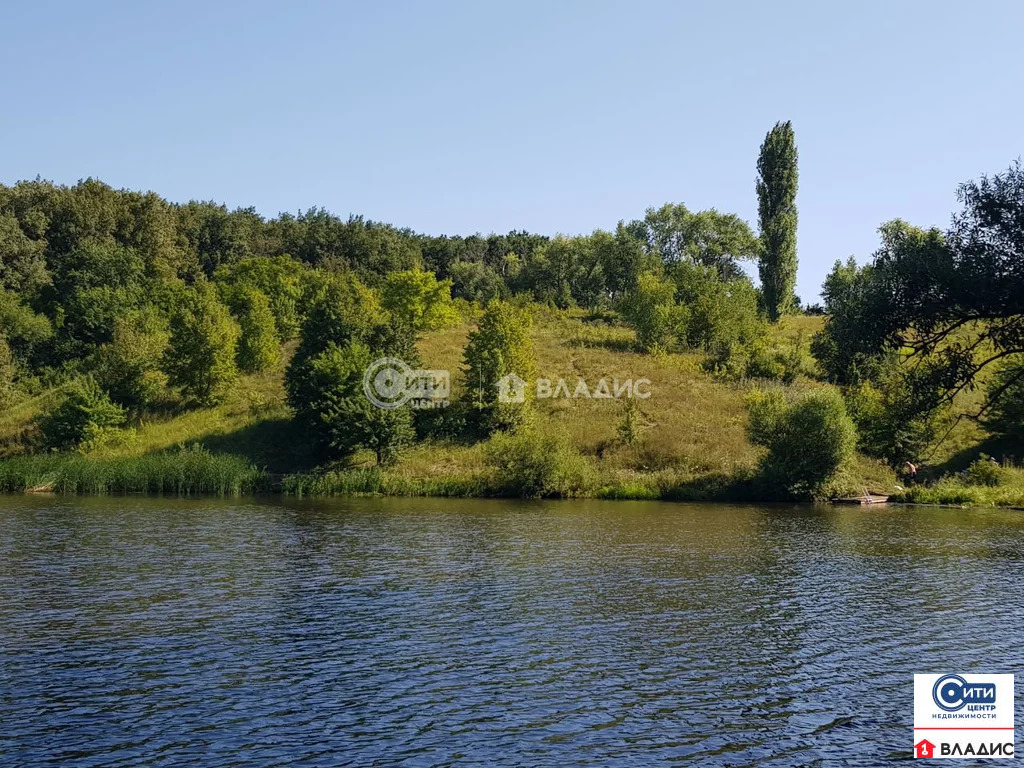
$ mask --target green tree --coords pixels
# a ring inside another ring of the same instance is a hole
[[[240,327],[240,335],[237,351],[237,363],[240,370],[249,373],[258,373],[273,367],[280,360],[280,345],[276,330],[276,324],[269,300],[263,292],[249,285],[243,285],[234,295],[232,307]]]
[[[731,279],[743,275],[739,262],[757,259],[759,242],[747,223],[734,214],[723,214],[714,209],[692,212],[684,204],[665,204],[660,209],[649,208],[643,220],[630,223],[629,230],[643,242],[648,252],[657,255],[667,266],[688,262],[705,267],[714,268],[722,279]]]
[[[508,293],[508,287],[497,271],[479,262],[458,261],[450,264],[448,273],[452,283],[452,296],[485,303],[493,299],[501,299],[506,297]]]
[[[75,383],[58,406],[40,417],[38,423],[44,446],[52,450],[67,450],[77,448],[85,448],[102,438],[105,433],[122,425],[125,420],[125,413],[120,406],[112,402],[94,379],[88,377]]]
[[[451,295],[452,281],[448,280],[439,281],[433,273],[420,270],[407,270],[388,274],[385,278],[381,290],[381,305],[390,312],[393,319],[408,326],[415,332],[435,330],[448,326],[457,321],[458,316],[452,304]]]
[[[376,294],[350,273],[326,273],[313,271],[317,279],[309,281],[311,296],[307,299],[306,317],[302,325],[299,346],[292,364],[299,363],[326,350],[332,344],[341,348],[354,341],[369,343],[373,330],[388,318]]]
[[[477,427],[487,433],[510,428],[521,423],[526,416],[536,364],[531,335],[532,319],[527,309],[514,303],[494,300],[488,304],[475,330],[470,332],[463,358],[463,368],[466,384],[466,396],[472,404]],[[502,402],[499,398],[499,381],[511,382],[510,375],[525,382],[525,398],[523,402]]]
[[[402,450],[414,438],[410,408],[383,409],[370,402],[363,391],[363,375],[376,356],[369,348],[358,342],[351,342],[342,347],[333,344],[292,371],[287,383],[289,401],[301,423],[333,458],[345,458],[361,447],[374,451],[378,465],[390,464],[397,460]]]
[[[12,399],[14,392],[15,366],[13,354],[4,336],[0,333],[0,408],[5,408]]]
[[[624,295],[619,304],[619,311],[635,331],[638,345],[647,352],[666,348],[684,331],[689,318],[686,308],[677,305],[675,299],[675,286],[670,282],[652,273],[646,273],[638,276],[636,288]]]
[[[757,165],[758,177],[756,187],[759,204],[759,218],[761,249],[759,269],[765,306],[770,320],[775,323],[790,307],[794,291],[797,269],[797,214],[796,199],[798,184],[798,156],[792,124],[788,121],[777,123],[767,135],[761,149]]]
[[[983,418],[984,426],[994,434],[1020,444],[1024,444],[1024,359],[1017,358],[1007,360],[997,371],[987,386],[989,407]]]
[[[171,385],[180,387],[184,394],[201,404],[214,404],[221,401],[238,376],[236,357],[239,329],[225,306],[219,301],[213,288],[208,284],[202,283],[184,293],[179,299],[170,320],[170,344],[164,355],[164,369]]]
[[[761,476],[771,490],[795,498],[815,498],[820,496],[839,470],[853,455],[856,443],[856,428],[847,413],[842,396],[832,388],[811,391],[790,404],[781,391],[755,392],[748,401],[749,416],[748,435],[752,443],[768,449],[761,465]]]
[[[845,388],[844,393],[849,413],[858,427],[858,445],[863,454],[884,460],[893,468],[899,468],[907,461],[919,463],[923,453],[935,440],[946,416],[945,409],[937,408],[921,411],[918,406],[919,398],[909,390],[911,381],[900,368],[898,355],[891,354],[872,362],[871,376]]]
[[[306,270],[302,263],[287,256],[250,258],[219,268],[213,277],[220,287],[225,301],[229,306],[235,306],[231,295],[246,286],[257,289],[268,297],[276,326],[277,337],[281,340],[289,340],[296,336],[301,325],[300,306],[302,299],[303,280]]]
[[[100,349],[98,357],[97,376],[100,383],[116,402],[131,409],[141,409],[155,402],[166,386],[166,376],[160,369],[160,364],[169,342],[170,336],[166,320],[155,307],[148,306],[115,319],[112,342]]]
[[[36,313],[19,300],[15,294],[7,291],[0,290],[0,334],[4,335],[14,354],[21,358],[27,358],[38,348],[52,338],[53,330],[50,321],[44,316]]]

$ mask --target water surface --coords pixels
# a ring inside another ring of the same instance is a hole
[[[876,765],[909,757],[911,740],[913,672],[1020,672],[1024,591],[1024,515],[1011,511],[885,508],[742,507],[615,502],[538,503],[390,499],[217,501],[0,497],[0,763],[13,766],[330,765],[480,766],[701,765],[721,766]]]

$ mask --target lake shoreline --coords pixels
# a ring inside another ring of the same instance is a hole
[[[493,476],[481,470],[423,476],[386,468],[350,468],[287,474],[267,472],[241,456],[196,450],[125,457],[99,457],[76,454],[49,454],[18,456],[0,460],[0,494],[50,493],[85,496],[127,495],[233,497],[249,495],[277,495],[293,498],[372,497],[469,498],[569,498],[632,501],[654,501],[708,503],[810,503],[835,501],[842,497],[860,497],[858,490],[838,490],[821,499],[780,497],[769,492],[752,471],[681,476],[639,472],[627,480],[620,479],[570,495],[553,493],[526,496],[500,484]],[[932,485],[919,485],[888,495],[889,504],[917,504],[962,507],[1024,508],[1024,498],[1015,487],[973,486],[945,481]]]

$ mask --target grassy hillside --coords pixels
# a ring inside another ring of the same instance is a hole
[[[623,401],[603,399],[538,399],[536,416],[541,425],[565,434],[598,469],[603,494],[611,496],[661,496],[695,499],[720,493],[723,479],[755,466],[759,453],[746,439],[744,397],[755,383],[730,383],[714,378],[701,369],[702,355],[691,353],[648,355],[634,352],[633,331],[615,324],[586,318],[582,312],[547,312],[535,319],[534,334],[539,376],[566,380],[572,390],[580,377],[593,386],[601,379],[649,379],[651,398],[640,402],[641,439],[631,448],[616,444],[616,428],[623,416]],[[275,476],[310,473],[319,462],[292,425],[283,387],[284,361],[276,369],[263,375],[243,377],[224,403],[208,409],[146,414],[112,441],[88,452],[85,457],[105,462],[153,455],[197,445],[213,453],[241,456]],[[372,454],[360,454],[331,482],[292,484],[293,490],[478,493],[485,471],[483,443],[428,442],[415,445],[397,466],[382,473],[373,470]],[[424,366],[451,370],[457,395],[462,351],[471,325],[466,323],[424,337],[418,345]],[[11,455],[31,436],[33,417],[54,397],[50,393],[19,404],[0,419],[0,441]],[[850,491],[890,492],[896,478],[877,462],[861,459],[844,480]],[[781,339],[808,338],[821,325],[820,317],[788,317],[773,331]],[[816,386],[804,380],[794,387]]]

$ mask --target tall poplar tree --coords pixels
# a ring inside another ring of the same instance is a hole
[[[791,121],[777,123],[767,135],[762,145],[757,165],[758,177],[756,186],[759,203],[759,219],[761,246],[759,269],[765,305],[770,319],[774,323],[790,307],[793,299],[797,269],[796,238],[797,232],[797,210],[795,201],[798,187],[798,155]]]

